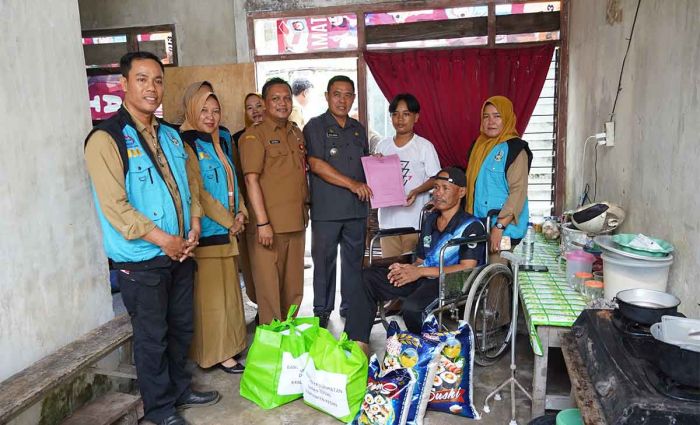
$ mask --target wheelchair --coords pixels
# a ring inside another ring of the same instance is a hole
[[[475,362],[481,366],[488,366],[496,362],[508,347],[516,321],[507,320],[511,304],[513,276],[511,269],[505,264],[497,263],[489,264],[489,242],[491,218],[498,215],[501,210],[490,210],[485,221],[486,235],[478,237],[464,237],[454,238],[441,248],[439,258],[439,296],[426,309],[423,314],[424,318],[431,314],[435,314],[442,329],[448,330],[457,328],[460,318],[468,322],[474,331]],[[449,274],[444,273],[444,253],[448,247],[476,243],[486,243],[484,264],[471,269]],[[376,243],[384,237],[414,234],[420,234],[420,230],[409,227],[404,228],[379,229],[369,242],[369,267],[375,263]],[[380,319],[385,328],[389,328],[384,305],[380,301],[379,306]],[[423,223],[424,215],[427,210],[428,204],[421,212],[420,223]],[[383,259],[382,263],[388,265],[390,259]],[[448,315],[447,321],[442,319],[444,314]]]

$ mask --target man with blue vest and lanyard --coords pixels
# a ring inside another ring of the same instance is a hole
[[[416,261],[412,264],[403,264],[395,263],[388,267],[371,267],[363,271],[363,291],[354,292],[350,301],[351,314],[346,319],[345,331],[350,339],[357,341],[367,353],[370,333],[376,316],[378,302],[400,298],[404,298],[402,306],[402,316],[409,332],[420,333],[423,320],[423,312],[439,295],[439,251],[449,240],[460,237],[473,237],[485,235],[485,228],[482,222],[464,211],[463,202],[465,195],[466,180],[464,171],[455,167],[446,167],[435,176],[432,197],[435,209],[425,216],[416,251]],[[475,267],[485,261],[485,243],[447,247],[444,259],[445,273],[451,273]]]
[[[123,300],[132,321],[136,367],[146,419],[156,424],[179,425],[187,423],[175,409],[215,404],[221,398],[217,392],[195,392],[190,388],[191,376],[185,369],[187,356],[192,336],[193,286],[195,264],[191,256],[199,240],[201,208],[195,179],[187,179],[196,158],[188,158],[177,130],[154,116],[163,96],[163,65],[157,56],[147,52],[131,52],[120,59],[121,82],[125,95],[123,106],[117,114],[95,127],[85,141],[85,156],[98,216],[101,226],[105,251],[118,275]]]

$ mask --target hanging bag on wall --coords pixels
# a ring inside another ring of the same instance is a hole
[[[319,330],[319,319],[315,317],[303,318],[293,318],[298,306],[294,305],[290,307],[286,321],[273,320],[269,325],[261,325],[257,327],[254,339],[248,353],[246,365],[240,384],[240,395],[256,404],[263,409],[270,409],[302,397],[301,374],[307,362],[309,349],[315,340]]]

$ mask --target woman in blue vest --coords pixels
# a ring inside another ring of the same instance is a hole
[[[221,115],[220,103],[209,84],[196,83],[187,90],[185,102],[185,121],[181,127],[182,137],[190,150],[198,159],[199,175],[189,177],[201,179],[200,198],[204,213],[201,222],[202,231],[199,245],[195,252],[198,267],[195,275],[194,298],[194,331],[190,353],[191,358],[202,368],[216,366],[228,373],[243,373],[244,367],[234,358],[246,348],[246,326],[236,258],[239,254],[236,235],[243,231],[247,213],[237,180],[235,166],[225,152],[231,149],[231,136],[227,129],[219,126]]]
[[[483,104],[481,118],[480,134],[468,153],[466,211],[484,220],[490,210],[501,210],[497,217],[492,217],[489,246],[490,252],[489,263],[508,263],[499,256],[502,239],[504,249],[512,250],[524,236],[527,230],[529,215],[527,196],[529,170],[532,160],[532,154],[526,142],[520,139],[516,127],[516,118],[511,100],[502,96],[492,96]],[[500,313],[497,325],[507,325],[510,321],[510,298],[509,289],[505,281],[498,280],[493,282],[488,301],[492,308]]]
[[[516,119],[511,101],[504,96],[493,96],[484,103],[482,109],[480,134],[468,154],[466,211],[482,219],[492,210],[501,210],[497,217],[492,217],[492,227],[490,231],[490,251],[497,258],[503,237],[510,238],[511,246],[516,246],[524,236],[527,230],[529,214],[527,197],[529,169],[532,161],[532,154],[527,143],[520,138],[516,128]]]

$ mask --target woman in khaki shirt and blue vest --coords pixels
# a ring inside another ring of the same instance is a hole
[[[194,332],[190,353],[191,358],[202,368],[216,366],[228,373],[243,373],[244,367],[234,358],[246,348],[246,327],[236,259],[239,253],[236,235],[244,230],[247,212],[238,184],[234,165],[224,152],[225,144],[231,145],[231,136],[227,129],[219,126],[221,115],[220,103],[209,84],[195,83],[187,90],[185,100],[185,121],[181,127],[182,138],[198,159],[199,171],[189,178],[199,179],[200,189],[200,202],[203,208],[202,233],[199,246],[194,252],[198,267],[195,277],[194,296]]]

